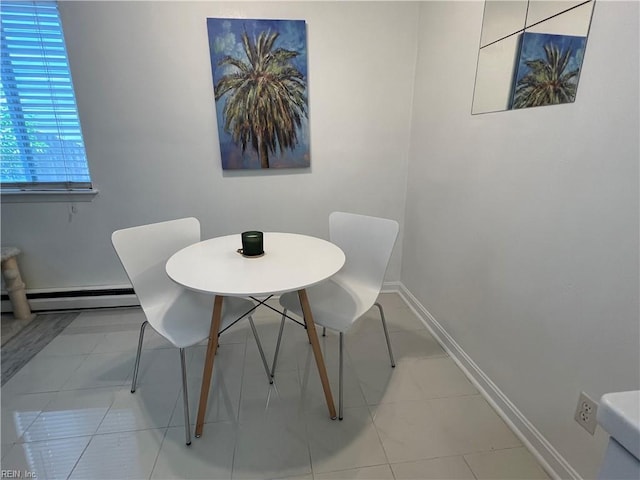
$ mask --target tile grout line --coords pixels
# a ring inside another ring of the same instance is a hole
[[[165,442],[167,438],[169,429],[170,428],[168,425],[166,428],[165,426],[165,431],[161,442],[157,452],[150,472],[148,478],[150,480],[153,478],[153,474],[157,465],[157,462],[160,455],[160,453]]]

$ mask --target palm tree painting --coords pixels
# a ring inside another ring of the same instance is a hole
[[[306,24],[300,20],[260,20],[208,18],[207,22],[220,147],[223,169],[257,169],[306,167],[310,165],[308,114]]]
[[[520,57],[517,66],[511,108],[515,109],[555,104],[570,103],[575,101],[579,76],[585,49],[586,37],[530,33],[526,31],[521,39]]]

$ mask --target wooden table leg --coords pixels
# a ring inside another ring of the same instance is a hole
[[[305,289],[300,289],[298,293],[299,298],[303,312],[308,337],[311,344],[327,404],[331,419],[336,419],[336,411],[331,391],[327,373],[314,322],[306,291]]]
[[[223,296],[216,295],[214,303],[210,332],[208,342],[201,387],[199,405],[196,424],[195,434],[196,438],[200,437],[202,433],[205,417],[213,369],[215,355],[218,345],[218,337],[221,323]]]

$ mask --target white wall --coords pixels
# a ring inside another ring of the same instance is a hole
[[[340,209],[403,220],[404,211],[411,107],[416,49],[417,4],[305,2],[222,3],[218,2],[68,2],[61,2],[61,12],[92,177],[100,193],[91,203],[77,203],[73,214],[70,203],[3,203],[2,208],[2,244],[21,247],[23,276],[30,289],[128,284],[127,280],[110,244],[112,230],[138,224],[191,215],[201,218],[204,236],[210,237],[249,229],[293,231],[326,237],[329,212]],[[306,20],[308,33],[311,170],[298,171],[223,173],[220,162],[205,18],[215,16],[241,18],[286,18]],[[401,244],[399,240],[386,279],[399,281]]]
[[[600,430],[594,439],[572,419],[580,390],[597,400],[604,392],[640,389],[639,264],[639,147],[638,2],[597,1],[575,104],[471,116],[470,112],[483,2],[424,2],[421,9],[401,279],[406,287],[529,421],[584,478],[594,478],[604,450],[605,436]]]
[[[291,2],[287,3],[133,2],[63,2],[61,8],[92,174],[100,193],[91,203],[76,203],[76,214],[67,203],[2,204],[2,243],[21,246],[24,277],[31,288],[96,286],[127,283],[108,239],[116,228],[191,214],[201,218],[205,237],[252,229],[296,231],[325,236],[328,212],[342,209],[392,217],[406,223],[386,280],[400,280],[563,457],[586,479],[594,476],[605,446],[602,431],[593,439],[571,419],[581,389],[597,399],[604,392],[640,388],[638,302],[638,128],[638,3],[597,2],[577,98],[575,104],[470,116],[483,2]],[[205,20],[208,16],[304,19],[308,22],[312,169],[308,171],[226,174],[220,168]]]

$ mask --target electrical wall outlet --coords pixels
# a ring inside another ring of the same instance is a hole
[[[581,392],[579,397],[577,406],[574,417],[577,423],[579,424],[592,435],[594,435],[597,424],[596,416],[597,412],[598,404],[594,401],[585,393]]]

